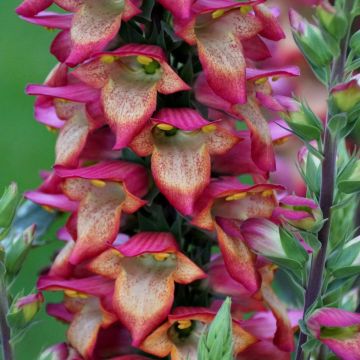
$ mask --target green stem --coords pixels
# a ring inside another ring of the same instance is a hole
[[[3,360],[12,360],[13,358],[12,350],[10,342],[11,338],[11,334],[10,329],[8,325],[6,317],[8,312],[8,303],[6,285],[3,278],[0,276],[0,327],[1,341],[3,357]]]
[[[304,317],[305,322],[307,312],[320,296],[324,279],[324,275],[325,265],[330,234],[331,214],[331,209],[333,205],[336,174],[336,161],[338,142],[337,137],[332,135],[330,129],[326,125],[324,137],[324,160],[322,164],[322,180],[319,206],[322,210],[323,216],[326,222],[318,234],[318,238],[322,245],[320,251],[313,257],[312,261],[311,268],[305,295]],[[329,89],[337,83],[343,81],[344,77],[344,73],[347,56],[348,45],[351,33],[351,22],[348,31],[341,43],[341,51],[340,55],[333,64],[330,81]],[[303,360],[303,355],[302,345],[307,341],[307,335],[301,331],[299,339],[296,356],[296,360]],[[346,2],[346,9],[349,13],[352,7],[352,1]],[[327,121],[333,115],[328,112]]]

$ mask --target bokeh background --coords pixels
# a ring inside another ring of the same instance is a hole
[[[11,181],[17,181],[21,192],[35,188],[40,184],[39,169],[50,169],[54,158],[53,149],[56,135],[47,131],[45,127],[39,124],[34,120],[32,107],[35,98],[24,95],[24,89],[27,83],[42,83],[51,68],[55,65],[56,61],[49,53],[48,49],[55,33],[27,23],[18,18],[14,10],[21,2],[20,0],[1,1],[0,10],[0,132],[0,193]],[[64,338],[64,327],[60,324],[48,317],[42,311],[37,323],[27,334],[24,339],[15,346],[16,360],[34,360],[38,358],[39,350]],[[15,293],[23,288],[25,295],[34,288],[38,272],[48,264],[56,248],[62,244],[54,238],[56,224],[46,235],[49,245],[33,250],[30,255],[13,289]]]

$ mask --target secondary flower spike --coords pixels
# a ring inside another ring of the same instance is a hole
[[[165,319],[170,311],[174,298],[174,283],[187,284],[199,279],[206,278],[206,274],[184,255],[180,252],[175,239],[171,233],[151,232],[141,232],[131,238],[123,244],[105,252],[93,260],[87,268],[92,271],[103,276],[116,279],[113,306],[122,323],[130,330],[133,340],[133,345],[138,346],[143,339],[157,326]]]
[[[69,261],[75,264],[95,255],[106,249],[108,245],[114,241],[119,231],[121,212],[133,213],[146,203],[137,196],[144,196],[147,191],[148,181],[146,170],[142,166],[122,161],[108,161],[88,167],[76,169],[68,169],[57,167],[56,171],[59,176],[64,178],[63,191],[70,199],[79,202],[78,211],[72,215],[76,225],[77,239]]]
[[[117,140],[114,148],[119,149],[127,146],[135,136],[139,133],[155,111],[157,103],[157,93],[169,94],[190,89],[188,85],[177,75],[167,63],[163,50],[159,47],[150,45],[128,44],[112,52],[104,52],[99,54],[91,61],[77,68],[73,73],[78,78],[92,87],[101,89],[101,99],[106,119],[116,135]]]
[[[210,123],[194,110],[189,108],[182,108],[174,109],[166,108],[155,114],[153,119],[135,139],[129,146],[140,156],[146,156],[152,154],[151,161],[152,173],[156,184],[172,205],[180,212],[185,215],[189,215],[193,213],[194,204],[197,198],[203,191],[210,181],[211,169],[211,155],[218,155],[223,154],[230,150],[239,140],[235,135],[220,126],[221,122]]]

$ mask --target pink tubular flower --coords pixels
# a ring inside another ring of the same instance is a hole
[[[346,360],[360,360],[360,314],[350,312],[342,309],[330,308],[323,308],[314,312],[309,318],[307,322],[308,327],[312,334],[332,351],[340,358]]]
[[[189,215],[193,213],[194,202],[203,191],[210,181],[211,165],[211,156],[222,154],[231,149],[239,140],[235,135],[219,126],[220,122],[211,123],[204,119],[195,110],[187,108],[179,108],[177,109],[162,109],[133,141],[130,146],[140,156],[152,155],[151,160],[152,173],[156,184],[160,190],[174,207],[184,215]]]
[[[104,49],[113,38],[117,35],[122,19],[126,21],[137,15],[140,11],[131,0],[118,1],[114,0],[100,2],[96,0],[76,0],[72,1],[64,0],[52,0],[59,6],[75,14],[70,17],[71,21],[66,27],[61,27],[55,20],[45,25],[50,28],[59,28],[63,30],[56,38],[52,46],[53,53],[63,62],[70,66],[75,66],[88,58],[95,53]],[[26,16],[25,20],[43,25],[40,20],[42,14],[37,14],[39,10],[46,8],[49,1],[40,0],[38,5],[35,9],[32,5],[33,0],[25,1],[16,11],[21,15]],[[34,16],[34,12],[38,15]],[[33,16],[32,18],[27,16]]]
[[[100,329],[108,327],[117,320],[111,309],[106,299],[111,296],[113,289],[113,282],[97,276],[80,279],[64,280],[43,276],[38,280],[38,289],[50,291],[64,291],[65,296],[64,303],[58,305],[52,304],[48,305],[48,312],[59,319],[71,323],[67,333],[67,338],[71,346],[75,349],[86,359],[91,359]]]
[[[216,230],[220,249],[223,255],[226,267],[230,275],[237,281],[244,285],[246,289],[253,293],[259,289],[259,276],[255,268],[254,261],[254,256],[246,245],[238,228],[239,223],[253,217],[261,217],[270,218],[273,211],[277,205],[277,201],[275,197],[274,190],[284,189],[280,186],[267,184],[259,184],[251,186],[242,184],[235,178],[228,179],[213,181],[204,192],[197,202],[197,208],[192,223],[204,229],[211,230]]]
[[[146,203],[138,197],[146,194],[148,183],[146,171],[142,166],[122,161],[108,161],[84,168],[74,169],[67,169],[60,167],[56,167],[56,173],[64,179],[63,190],[70,200],[80,202],[77,212],[73,214],[73,218],[76,222],[77,239],[69,261],[75,264],[85,259],[98,254],[114,241],[119,231],[121,212],[133,213]]]
[[[186,359],[193,360],[197,360],[197,347],[199,339],[206,325],[210,323],[214,318],[216,313],[206,308],[185,307],[175,308],[172,314],[168,316],[168,320],[151,334],[141,343],[140,348],[149,353],[160,357],[164,357],[171,354],[171,360],[181,360]],[[237,355],[256,342],[256,338],[242,328],[240,323],[234,320],[233,321],[234,354]]]
[[[261,105],[274,111],[283,111],[293,110],[293,105],[287,97],[273,95],[270,83],[268,81],[268,77],[289,76],[299,76],[299,69],[295,67],[287,67],[287,68],[272,70],[261,70],[247,69],[247,89],[248,99],[245,104],[241,104],[237,103],[233,104],[220,98],[212,90],[202,73],[198,78],[195,85],[195,93],[198,101],[212,108],[224,111],[236,118],[245,121],[251,133],[251,155],[252,159],[259,168],[264,171],[274,171],[276,167],[271,134],[266,120],[261,111],[260,106]]]
[[[105,116],[117,139],[115,148],[119,149],[127,146],[135,136],[140,132],[155,110],[157,102],[157,93],[167,94],[190,89],[171,68],[167,63],[162,49],[156,46],[148,45],[128,44],[112,52],[104,52],[99,54],[92,60],[76,69],[73,74],[91,87],[101,89],[101,99]]]
[[[179,251],[175,238],[169,233],[141,232],[131,238],[123,244],[105,252],[93,260],[89,266],[90,270],[103,276],[116,279],[113,302],[114,308],[122,323],[124,323],[131,332],[133,340],[133,345],[137,346],[151,331],[165,319],[171,308],[174,297],[174,283],[187,284],[207,276],[198,267]],[[133,306],[136,302],[140,306]]]
[[[224,0],[218,1],[198,0],[192,7],[192,13],[190,17],[184,20],[175,18],[175,29],[178,35],[190,44],[198,47],[199,59],[202,64],[208,83],[215,93],[233,104],[242,104],[246,102],[246,77],[245,72],[246,64],[242,42],[252,39],[260,34],[273,40],[283,39],[284,34],[281,30],[274,16],[262,5],[257,5],[260,1],[247,1],[240,4],[235,1]],[[252,11],[251,5],[254,5],[254,11]]]

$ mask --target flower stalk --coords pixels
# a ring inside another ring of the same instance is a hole
[[[329,120],[334,115],[329,108],[327,116],[327,123],[324,132],[324,148],[323,153],[324,159],[322,163],[321,176],[322,181],[321,184],[320,201],[319,206],[323,213],[323,217],[326,221],[324,225],[318,234],[318,239],[321,244],[319,252],[313,257],[305,295],[304,314],[304,320],[309,309],[321,295],[322,290],[327,253],[330,236],[331,218],[331,211],[334,201],[335,184],[337,171],[336,163],[338,146],[338,137],[332,133],[329,127]],[[329,91],[335,85],[344,81],[345,66],[348,52],[348,48],[351,31],[351,21],[347,33],[341,42],[340,55],[333,63],[329,84]],[[303,351],[302,347],[305,343],[307,339],[307,335],[301,331],[299,338],[296,356],[296,360],[303,360]],[[349,14],[352,8],[353,1],[348,1],[346,5],[346,9]]]
[[[1,276],[0,279],[0,325],[1,341],[3,356],[4,360],[13,360],[12,350],[10,342],[11,337],[11,333],[9,325],[8,325],[6,317],[8,312],[9,307],[8,306],[7,291],[3,276]]]

